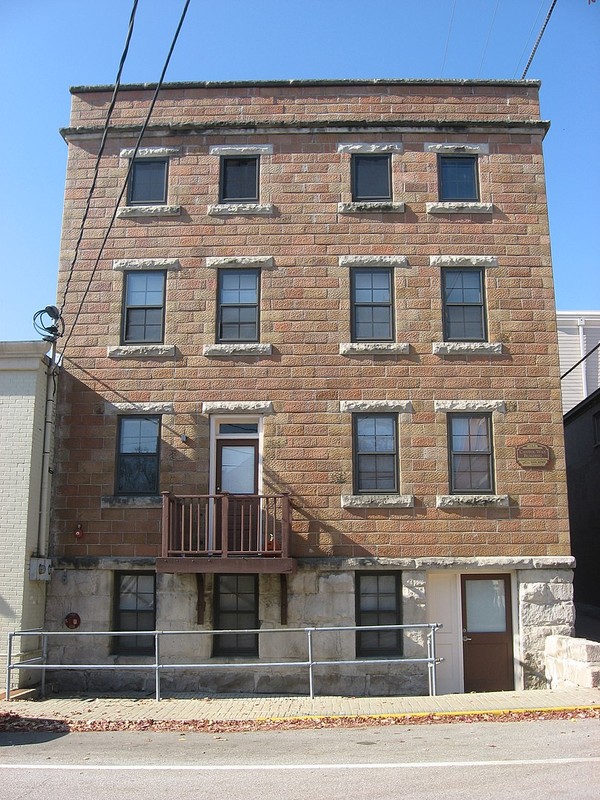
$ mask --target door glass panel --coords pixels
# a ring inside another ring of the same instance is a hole
[[[505,584],[503,580],[490,579],[488,580],[467,580],[465,584],[466,610],[466,626],[468,632],[506,632],[506,613]]]
[[[237,494],[255,494],[255,467],[254,462],[255,446],[231,445],[223,445],[221,451],[221,491]]]

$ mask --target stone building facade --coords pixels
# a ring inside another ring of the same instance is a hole
[[[305,635],[291,628],[443,622],[438,641],[441,692],[543,685],[544,637],[572,632],[573,610],[557,342],[542,150],[548,125],[540,116],[536,81],[396,81],[172,84],[162,88],[140,150],[134,144],[152,97],[152,86],[126,86],[118,95],[78,260],[70,267],[111,95],[111,87],[74,88],[70,127],[62,131],[69,148],[59,298],[68,284],[64,322],[77,320],[64,356],[60,387],[59,443],[52,541],[54,563],[46,625],[63,631],[67,614],[78,614],[81,632],[156,629],[199,632],[197,636],[172,636],[160,651],[162,660],[203,662],[210,670],[172,673],[169,686],[188,690],[305,691],[306,675],[260,663],[305,657]],[[361,693],[422,693],[428,684],[423,664],[387,665],[385,657],[424,657],[423,630],[340,632],[320,635],[314,658],[357,662],[318,671],[319,691]],[[88,641],[85,658],[129,664],[132,656],[153,660],[151,639],[132,635]],[[144,678],[133,672],[117,678],[69,674],[68,683],[141,686]],[[78,658],[81,639],[56,640],[54,658]],[[116,221],[100,256],[98,248],[116,206]],[[261,633],[211,635],[216,630],[260,629]],[[232,669],[239,662],[257,664],[256,669]]]

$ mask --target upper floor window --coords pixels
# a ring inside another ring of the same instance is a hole
[[[489,414],[457,414],[448,414],[448,431],[450,450],[449,454],[450,464],[450,493],[492,493],[494,488],[493,473],[493,454],[491,428],[491,418]]]
[[[391,200],[392,196],[391,185],[391,155],[352,155],[352,201],[374,201]]]
[[[393,414],[383,414],[376,413],[372,414],[353,414],[354,472],[355,493],[394,493],[398,491],[397,456],[397,416]]]
[[[223,156],[221,160],[220,183],[220,203],[227,203],[247,202],[254,203],[258,202],[259,196],[259,156],[239,157]]]
[[[148,495],[157,493],[159,486],[159,460],[160,416],[128,416],[118,418],[118,440],[115,495]]]
[[[351,272],[351,315],[352,341],[357,342],[380,341],[393,341],[393,316],[392,269],[370,269],[354,268]]]
[[[356,573],[356,626],[402,625],[402,588],[400,572],[378,572],[376,573]],[[356,632],[356,656],[377,657],[402,655],[402,629],[392,629],[390,630],[368,630]]]
[[[479,201],[479,190],[477,172],[477,156],[440,155],[438,165],[439,197],[440,201]]]
[[[217,342],[255,342],[259,340],[259,283],[260,269],[224,269],[219,271],[218,281]]]
[[[128,205],[161,205],[166,203],[167,197],[167,185],[168,159],[150,158],[148,159],[134,159],[128,185]]]
[[[155,631],[155,573],[135,572],[133,573],[115,573],[114,631]],[[113,640],[113,652],[121,654],[154,654],[154,636],[132,634],[125,636],[115,636]]]
[[[446,341],[486,341],[486,328],[483,279],[483,271],[476,269],[444,269],[442,272],[444,337]]]
[[[125,272],[122,342],[126,344],[137,343],[159,343],[163,342],[165,275],[164,271]]]

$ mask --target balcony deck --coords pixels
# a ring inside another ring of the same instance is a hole
[[[162,532],[162,554],[156,561],[156,572],[179,573],[293,573],[297,563],[289,554],[291,527],[290,503],[288,494],[272,495],[192,495],[178,496],[163,491]]]

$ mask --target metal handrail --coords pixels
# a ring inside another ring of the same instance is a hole
[[[307,667],[309,674],[309,697],[314,700],[314,668],[337,665],[397,663],[427,663],[429,692],[432,697],[437,694],[436,666],[445,659],[436,656],[435,633],[444,626],[440,623],[424,623],[371,626],[320,626],[289,628],[280,628],[161,631],[62,631],[26,630],[10,632],[8,637],[6,692],[6,700],[10,700],[11,688],[11,678],[13,670],[28,669],[41,671],[41,694],[45,695],[46,675],[48,670],[155,671],[155,697],[158,702],[161,698],[160,677],[163,671],[222,669],[236,669],[270,667]],[[225,634],[271,634],[305,633],[307,637],[307,659],[276,661],[231,662],[227,663],[211,661],[202,663],[160,663],[160,638],[171,636],[211,636]],[[313,638],[315,634],[345,631],[384,630],[426,630],[427,657],[400,657],[315,660]],[[48,639],[54,637],[84,637],[88,636],[116,637],[127,636],[145,636],[154,638],[154,663],[114,664],[48,664]],[[41,656],[13,663],[13,640],[18,637],[38,636],[42,639]]]

